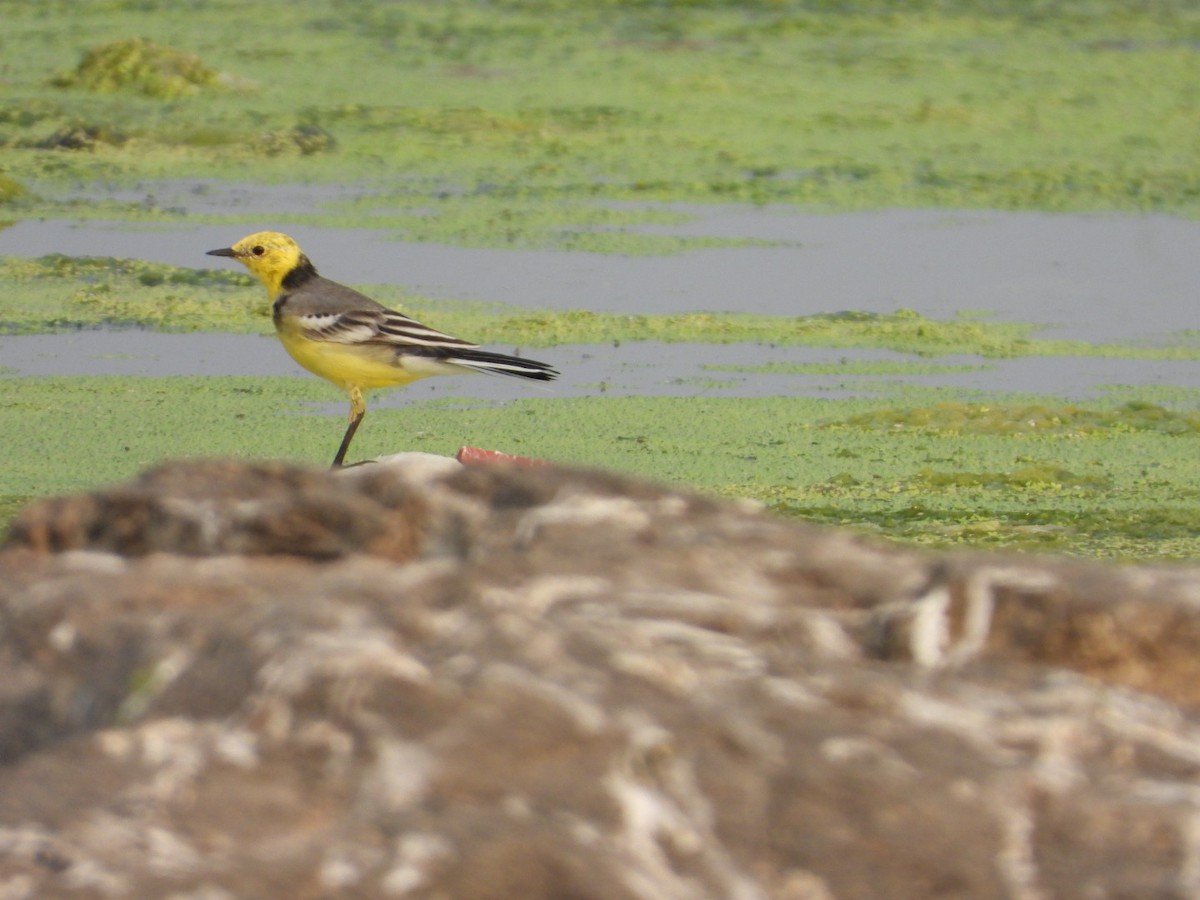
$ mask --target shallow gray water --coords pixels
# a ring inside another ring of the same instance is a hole
[[[454,396],[493,401],[524,397],[617,396],[633,395],[734,397],[792,395],[838,397],[866,395],[903,386],[950,387],[964,390],[1051,393],[1074,400],[1097,396],[1110,386],[1161,385],[1200,387],[1200,362],[1083,358],[1032,358],[983,362],[973,357],[942,357],[933,362],[971,369],[918,374],[865,375],[852,372],[825,374],[784,374],[720,371],[712,366],[760,366],[770,363],[838,363],[844,361],[900,361],[912,358],[885,350],[853,351],[751,344],[717,345],[647,343],[557,347],[528,354],[558,366],[563,378],[546,386],[504,378],[470,376],[427,379],[395,392],[382,391],[372,405],[401,406],[411,400]],[[209,334],[166,334],[131,331],[83,331],[52,335],[0,336],[0,362],[10,375],[214,376],[225,375],[310,377],[292,361],[272,336]]]
[[[1200,223],[1158,215],[1055,215],[1036,213],[896,211],[820,215],[773,207],[669,207],[693,214],[686,225],[642,229],[661,233],[764,239],[778,245],[698,250],[665,257],[632,257],[574,252],[472,249],[396,242],[379,232],[281,226],[265,217],[260,225],[129,226],[110,222],[24,221],[0,231],[0,255],[37,256],[49,253],[134,257],[193,267],[230,267],[203,252],[232,242],[255,228],[279,228],[293,234],[330,278],[359,284],[394,283],[422,295],[555,308],[657,313],[705,310],[797,315],[853,309],[884,313],[907,307],[939,319],[967,310],[988,310],[998,319],[1043,324],[1044,334],[1099,342],[1155,342],[1196,325],[1195,298],[1200,281]],[[492,399],[529,395],[634,394],[745,396],[798,393],[840,397],[905,384],[1090,396],[1110,385],[1200,385],[1200,363],[1104,359],[936,360],[978,366],[968,371],[905,376],[777,375],[708,371],[702,366],[903,358],[886,352],[764,347],[628,344],[621,347],[566,347],[532,354],[558,365],[564,378],[544,390],[504,379],[475,378],[431,379],[391,395],[398,404],[415,397],[464,396]],[[303,375],[271,338],[207,334],[167,335],[122,330],[0,338],[0,364],[14,374]],[[324,187],[238,188],[216,185],[157,185],[155,202],[197,212],[309,209],[331,195]],[[249,290],[247,303],[263,302],[259,290]]]
[[[640,229],[665,233],[773,240],[780,245],[705,249],[661,257],[632,257],[563,251],[477,249],[395,242],[379,232],[283,226],[265,217],[258,226],[224,225],[127,226],[110,222],[24,221],[0,231],[0,255],[37,256],[49,253],[134,257],[192,267],[230,266],[203,254],[262,227],[291,232],[326,276],[355,284],[395,283],[422,295],[509,303],[527,307],[623,312],[737,311],[789,315],[855,310],[888,313],[904,307],[941,319],[963,311],[988,311],[1000,319],[1046,325],[1045,335],[1093,341],[1155,341],[1198,324],[1195,303],[1200,276],[1200,223],[1161,215],[1060,215],[1025,213],[906,210],[818,215],[777,207],[669,207],[689,211],[694,219],[685,225]],[[271,201],[289,209],[303,204],[295,187]],[[192,204],[204,210],[215,201],[208,190]]]

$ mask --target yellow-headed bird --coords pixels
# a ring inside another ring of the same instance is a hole
[[[265,286],[273,307],[275,330],[288,353],[303,367],[346,390],[350,400],[350,420],[332,465],[339,468],[366,410],[363,394],[369,389],[400,386],[427,376],[476,372],[496,373],[544,381],[553,380],[559,373],[548,364],[478,349],[476,345],[434,330],[347,287],[322,277],[291,236],[275,232],[260,232],[245,237],[230,247],[208,251],[208,255],[231,257],[243,263]]]

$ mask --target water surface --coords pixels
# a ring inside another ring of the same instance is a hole
[[[1109,358],[1039,357],[984,361],[967,355],[920,361],[893,351],[768,346],[759,344],[706,345],[632,342],[619,345],[590,345],[547,348],[529,354],[558,366],[563,377],[547,386],[514,379],[472,375],[422,380],[401,390],[379,392],[372,404],[401,406],[410,400],[460,396],[493,402],[527,396],[620,396],[627,395],[743,397],[793,395],[835,397],[864,396],[905,386],[946,387],[969,391],[1051,393],[1071,400],[1101,396],[1110,385],[1200,387],[1200,362]],[[214,334],[174,334],[119,330],[36,335],[0,336],[0,362],[7,375],[212,376],[230,375],[311,377],[289,357],[273,336]],[[724,370],[720,367],[759,367],[772,364],[794,365],[817,364],[845,368],[826,373],[780,373]],[[933,371],[866,374],[853,369],[857,362],[928,365]]]
[[[258,226],[195,224],[137,226],[101,221],[22,221],[0,231],[0,254],[34,256],[51,253],[129,257],[193,267],[229,267],[203,251],[231,243],[253,228],[282,228],[293,234],[329,277],[357,284],[394,283],[421,295],[549,308],[634,313],[729,311],[789,315],[858,310],[888,314],[904,307],[937,319],[977,310],[999,319],[1044,325],[1043,335],[1098,342],[1161,342],[1196,325],[1196,293],[1200,283],[1200,223],[1161,215],[1067,215],[906,210],[820,215],[782,207],[671,207],[692,216],[683,225],[642,227],[649,232],[769,241],[768,245],[711,248],[664,256],[619,256],[566,251],[483,249],[397,242],[383,232],[280,225],[265,215]],[[967,390],[1048,392],[1071,398],[1094,396],[1110,385],[1200,386],[1200,363],[1092,358],[938,359],[970,368],[898,375],[780,374],[714,371],[709,366],[757,366],[769,363],[826,363],[906,359],[888,351],[631,343],[620,346],[558,347],[533,354],[560,367],[564,379],[545,389],[560,396],[612,393],[743,396],[798,393],[845,397],[901,385],[949,386]],[[0,364],[12,375],[303,375],[272,338],[214,334],[179,335],[107,330],[65,334],[0,337]],[[185,212],[299,210],[330,199],[330,187],[245,187],[146,185],[153,201]],[[383,402],[450,395],[497,399],[521,396],[533,387],[490,377],[423,381]],[[259,291],[251,290],[246,303],[264,302]]]
[[[397,284],[424,296],[501,302],[527,307],[635,313],[726,311],[789,315],[857,310],[887,314],[904,307],[938,319],[966,311],[984,311],[1000,319],[1046,325],[1044,335],[1099,342],[1162,341],[1171,333],[1196,327],[1195,300],[1200,281],[1200,223],[1164,215],[1108,215],[900,210],[820,215],[779,207],[681,207],[694,217],[682,226],[642,226],[640,231],[767,240],[777,244],[700,249],[669,256],[620,256],[568,251],[484,249],[397,242],[384,232],[289,226],[265,216],[257,225],[176,225],[128,226],[110,222],[22,221],[0,232],[0,255],[37,256],[49,253],[133,257],[191,267],[229,266],[203,254],[261,228],[283,229],[295,236],[325,275],[356,284]]]

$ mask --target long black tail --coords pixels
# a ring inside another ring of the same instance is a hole
[[[480,350],[466,349],[456,349],[441,356],[445,361],[480,372],[506,375],[542,381],[554,380],[560,373],[553,367],[545,363],[504,354]]]

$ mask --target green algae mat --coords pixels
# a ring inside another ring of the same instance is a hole
[[[1041,398],[1005,396],[963,402],[937,390],[915,390],[889,401],[800,398],[627,398],[523,399],[501,406],[449,401],[420,401],[402,410],[376,409],[369,412],[354,451],[365,459],[401,448],[451,455],[464,443],[584,465],[601,466],[728,496],[755,498],[784,514],[851,527],[882,537],[942,547],[979,546],[1042,550],[1108,558],[1174,560],[1196,557],[1200,522],[1200,414],[1171,409],[1186,398],[1177,393],[1158,405],[1115,393],[1104,401],[1066,405]],[[342,432],[341,418],[314,414],[314,404],[336,401],[336,392],[312,378],[33,378],[0,377],[0,426],[10,453],[0,474],[0,515],[10,516],[31,496],[80,490],[124,478],[168,458],[218,456],[285,459],[325,466]]]
[[[1191,2],[973,0],[844,2],[807,0],[607,0],[579,5],[568,0],[455,0],[351,3],[214,0],[185,5],[139,0],[84,4],[0,0],[8,45],[0,107],[0,197],[12,215],[72,215],[149,220],[178,219],[181,210],[106,199],[103,189],[82,200],[71,185],[132,186],[149,179],[219,179],[265,183],[323,183],[364,187],[352,197],[280,217],[279,221],[394,228],[405,239],[502,246],[542,245],[625,252],[661,252],[689,241],[628,232],[629,224],[668,221],[672,214],[611,201],[783,202],[835,209],[917,206],[1066,210],[1162,210],[1194,216],[1200,208],[1200,154],[1195,87],[1200,81],[1200,8]],[[234,208],[216,217],[237,221]]]
[[[375,3],[110,0],[92,4],[0,1],[8,46],[0,102],[0,219],[86,218],[154,224],[205,220],[261,226],[264,217],[235,209],[195,212],[154,202],[152,184],[164,181],[331,185],[327,203],[272,214],[270,222],[388,230],[400,240],[642,254],[751,241],[652,234],[685,218],[662,203],[783,203],[821,210],[915,207],[1200,213],[1200,8],[1191,2],[944,0],[937,2],[542,0]],[[1053,398],[898,390],[867,400],[670,398],[524,399],[502,407],[437,401],[370,411],[355,449],[365,457],[407,448],[449,454],[465,443],[614,469],[759,501],[782,513],[934,546],[1010,547],[1124,559],[1195,559],[1199,553],[1196,395],[1167,388],[1111,391],[1101,400],[1072,405]],[[341,397],[313,378],[32,378],[0,377],[0,522],[30,498],[122,479],[167,457],[233,455],[325,464],[341,431],[341,419],[311,413]],[[1038,340],[1033,327],[960,318],[937,322],[900,309],[890,316],[611,315],[438,303],[433,323],[486,342],[535,346],[639,340],[788,343],[832,347],[886,347],[914,356],[889,370],[930,366],[949,353],[987,358],[1121,354],[1152,359],[1196,359],[1194,347],[1118,347]],[[271,328],[258,290],[243,273],[177,269],[131,260],[82,260],[48,251],[38,260],[1,260],[0,328],[6,333],[117,325],[188,331],[266,332]],[[409,312],[425,316],[422,298],[403,298]],[[400,292],[384,287],[371,293],[395,305]]]

